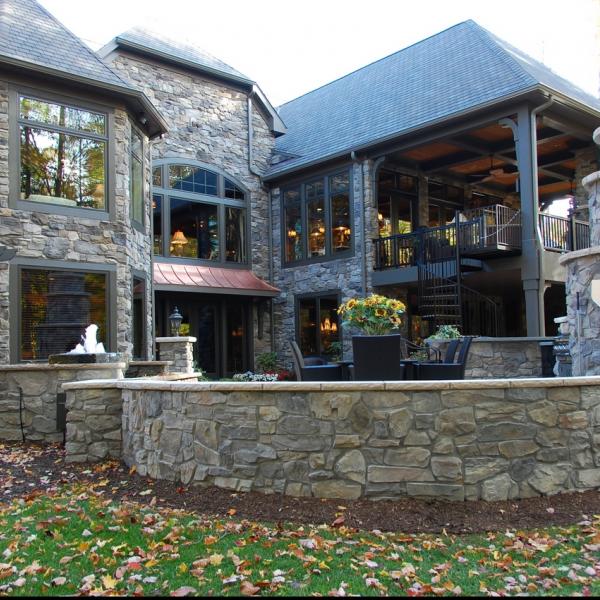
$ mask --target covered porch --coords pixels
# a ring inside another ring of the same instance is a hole
[[[518,273],[518,295],[523,297],[523,335],[534,336],[544,335],[547,319],[543,293],[549,285],[565,282],[552,255],[589,247],[589,227],[587,219],[587,200],[579,181],[597,165],[597,155],[591,136],[597,121],[585,112],[553,101],[537,101],[517,106],[507,106],[504,110],[440,127],[383,151],[374,164],[374,207],[376,211],[376,224],[373,228],[373,286],[382,290],[390,286],[413,286],[417,291],[417,312],[432,321],[462,324],[464,308],[460,295],[468,296],[467,290],[493,298],[501,289],[490,291],[489,277],[478,277],[477,273],[499,273],[505,270]],[[486,335],[500,335],[495,331],[463,332]],[[479,289],[479,281],[486,280],[486,289]]]

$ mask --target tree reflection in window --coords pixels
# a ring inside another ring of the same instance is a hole
[[[106,209],[106,115],[51,102],[21,96],[19,100],[20,162],[20,199],[83,208]]]

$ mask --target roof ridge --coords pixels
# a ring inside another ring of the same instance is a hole
[[[29,0],[34,4],[52,21],[87,52],[90,57],[91,57],[104,68],[108,70],[115,77],[121,82],[123,86],[130,88],[131,86],[125,81],[112,69],[80,38],[58,19],[37,0]]]
[[[282,104],[277,107],[278,110],[283,107],[310,94],[327,87],[352,75],[401,53],[421,44],[431,39],[441,35],[455,28],[472,23],[479,27],[481,27],[471,19],[467,19],[467,20],[456,23],[442,30],[432,34],[407,46],[355,69],[333,80],[323,84],[296,97]]]

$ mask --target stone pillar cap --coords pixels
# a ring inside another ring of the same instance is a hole
[[[177,343],[179,342],[194,343],[197,341],[197,337],[187,336],[174,336],[170,337],[158,337],[155,339],[156,343]]]

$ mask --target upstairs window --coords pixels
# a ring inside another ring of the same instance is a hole
[[[19,98],[19,112],[18,116],[20,143],[20,200],[78,208],[102,210],[107,210],[106,190],[107,118],[105,114],[63,104],[22,95]]]
[[[248,264],[248,225],[246,199],[246,192],[229,177],[199,165],[165,162],[153,167],[153,230],[155,255],[180,259],[207,261],[213,263]]]
[[[329,259],[351,254],[352,250],[352,217],[350,191],[350,178],[348,170],[283,190],[282,197],[284,262],[288,264]]]

